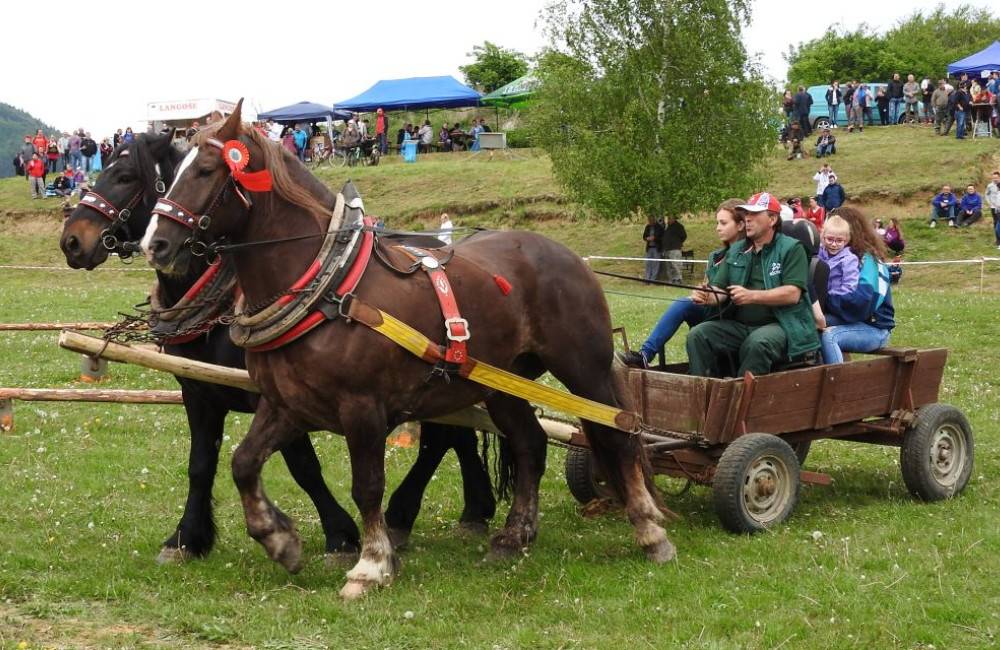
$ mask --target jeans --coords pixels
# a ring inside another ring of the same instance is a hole
[[[889,124],[888,109],[889,108],[880,106],[878,107],[880,122],[880,126],[885,126]]]
[[[844,362],[843,352],[870,352],[884,347],[888,342],[891,330],[881,329],[865,323],[854,323],[845,325],[832,326],[823,331],[821,337],[822,352],[824,363],[833,364]]]
[[[993,224],[993,228],[995,236],[995,244],[1000,248],[1000,209],[996,208],[991,208]]]
[[[383,132],[378,134],[377,133],[378,147],[381,154],[388,154],[388,146],[387,133]]]
[[[29,176],[29,181],[33,198],[43,198],[45,194],[45,186],[44,179],[41,177]]]
[[[57,167],[58,159],[54,158],[47,159],[47,166],[48,172],[53,173],[58,172]]]
[[[900,106],[902,102],[902,98],[890,98],[890,106],[891,124],[897,124],[900,111]]]
[[[825,155],[833,155],[833,144],[826,144],[817,146],[816,153],[816,157],[819,158]]]
[[[965,129],[966,119],[965,112],[956,110],[955,114],[956,130],[956,139],[963,139],[965,136]]]
[[[950,127],[949,122],[949,115],[947,107],[936,107],[934,110],[934,128],[936,134],[947,133],[946,126]]]
[[[955,217],[955,205],[953,204],[946,207],[939,207],[932,204],[930,222],[936,222],[938,218],[946,218],[950,221],[954,221]]]
[[[665,262],[666,270],[667,282],[680,283],[682,279],[681,263],[677,262]],[[682,260],[682,251],[678,249],[664,251],[663,258],[671,260]]]
[[[693,303],[690,297],[685,297],[674,301],[663,314],[645,342],[641,346],[640,351],[647,362],[651,361],[658,352],[674,335],[682,323],[687,323],[690,329],[704,321],[706,316],[706,307]]]
[[[960,227],[965,227],[970,226],[981,218],[982,214],[981,210],[974,210],[972,214],[968,214],[963,210],[958,217],[957,225]]]
[[[838,116],[840,104],[832,104],[828,106],[828,114],[830,117],[831,125],[836,125],[838,121]]]
[[[655,261],[661,259],[658,248],[646,248],[645,258],[649,261],[645,262],[644,279],[648,281],[656,280],[659,270],[659,262]]]

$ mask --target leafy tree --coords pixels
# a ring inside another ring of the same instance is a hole
[[[904,77],[912,72],[918,79],[925,77],[936,78],[945,75],[948,64],[980,50],[989,45],[1000,31],[1000,21],[986,9],[976,9],[964,4],[948,14],[941,5],[931,13],[915,12],[881,35],[863,24],[853,31],[830,29],[821,37],[789,49],[784,56],[789,65],[788,78],[790,84],[825,84],[838,77],[842,81],[849,78],[867,81],[888,81],[896,71]]]
[[[500,47],[486,40],[482,45],[474,46],[472,52],[467,55],[476,59],[473,63],[459,67],[465,78],[467,84],[477,88],[486,93],[491,92],[526,74],[528,70],[528,61],[525,55],[517,51]]]
[[[537,72],[541,82],[528,118],[533,139],[551,154],[555,176],[575,200],[610,218],[637,211],[657,216],[712,208],[725,197],[746,195],[761,188],[763,167],[757,164],[774,142],[774,95],[763,83],[758,69],[749,63],[739,32],[749,18],[749,0],[556,0],[542,12],[551,46],[540,58]]]

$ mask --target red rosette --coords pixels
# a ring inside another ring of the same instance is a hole
[[[229,140],[223,144],[223,156],[226,163],[233,173],[240,172],[246,168],[249,163],[250,157],[249,152],[245,144],[237,140]]]

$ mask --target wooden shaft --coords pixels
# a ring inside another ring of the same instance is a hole
[[[59,345],[66,349],[119,362],[130,363],[148,368],[167,372],[176,376],[229,386],[255,392],[257,388],[252,382],[245,370],[220,366],[187,359],[181,357],[104,341],[98,338],[70,331],[62,331],[59,340]]]
[[[176,356],[107,342],[98,338],[65,330],[59,337],[59,345],[66,349],[119,362],[129,363],[191,379],[220,384],[257,392],[257,388],[245,370],[230,368],[186,359]],[[432,421],[470,427],[480,430],[498,432],[497,428],[483,408],[474,406],[451,414],[431,419]],[[567,444],[577,429],[572,425],[540,417],[540,422],[548,437]]]
[[[0,388],[0,400],[9,399],[14,399],[22,401],[58,401],[81,402],[105,402],[151,404],[182,404],[182,399],[180,391],[174,390],[131,390],[109,389],[43,389],[21,388]]]
[[[78,330],[104,330],[116,325],[116,323],[92,322],[79,322],[75,323],[0,323],[0,331],[55,331],[67,329]]]

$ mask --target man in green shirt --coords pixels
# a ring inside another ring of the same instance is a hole
[[[775,363],[800,357],[820,347],[808,296],[808,262],[805,250],[797,240],[780,234],[780,202],[767,192],[754,195],[742,208],[746,213],[746,239],[733,244],[713,278],[712,286],[728,290],[728,296],[709,291],[695,291],[691,299],[698,304],[722,307],[727,301],[733,303],[724,318],[705,322],[692,329],[686,341],[691,375],[721,377],[725,366],[720,362],[734,355],[738,358],[737,377],[745,373],[762,374],[769,373]]]

